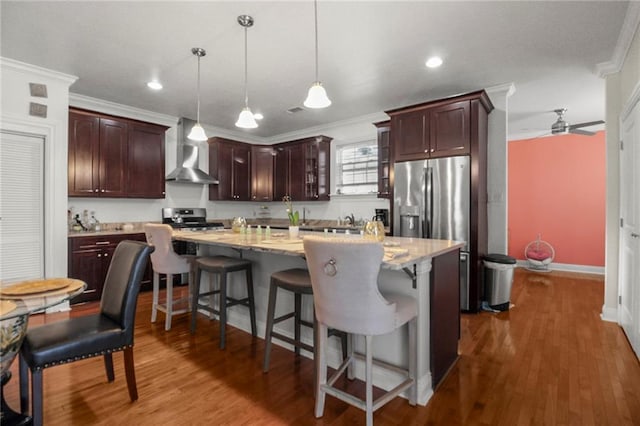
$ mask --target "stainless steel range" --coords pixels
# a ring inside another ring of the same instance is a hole
[[[197,231],[208,230],[224,229],[224,224],[220,222],[207,222],[206,217],[206,208],[162,208],[162,223],[170,225],[173,229]],[[197,245],[194,243],[190,243],[183,241],[174,240],[173,245],[174,250],[177,254],[184,255],[197,255]]]
[[[206,208],[162,208],[162,223],[169,224],[172,228],[184,230],[191,230],[195,231],[202,230],[224,229],[224,224],[220,222],[207,222],[206,217]]]

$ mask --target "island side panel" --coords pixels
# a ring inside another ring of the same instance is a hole
[[[430,297],[430,335],[431,345],[430,358],[433,390],[435,390],[457,359],[458,355],[458,343],[460,335],[460,276],[459,249],[434,257],[431,274]]]

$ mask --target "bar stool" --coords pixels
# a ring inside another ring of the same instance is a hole
[[[365,421],[368,426],[373,425],[373,412],[407,389],[409,403],[415,406],[417,397],[416,375],[417,367],[416,347],[417,337],[417,302],[412,296],[397,294],[380,294],[377,281],[384,251],[381,243],[367,240],[335,239],[316,237],[304,237],[304,248],[313,288],[317,322],[316,359],[315,417],[322,417],[326,393],[367,412]],[[389,333],[401,328],[404,324],[408,324],[409,339],[408,352],[408,370],[375,361],[372,355],[372,337]],[[365,356],[353,353],[353,345],[349,345],[350,356],[342,363],[331,377],[327,378],[326,350],[327,346],[327,331],[329,327],[365,336]],[[334,384],[356,358],[365,360],[365,400],[361,399],[338,388]],[[372,382],[373,376],[373,364],[398,372],[403,372],[406,378],[390,391],[373,400]]]
[[[276,272],[271,275],[270,283],[266,330],[265,335],[265,350],[263,364],[263,371],[267,373],[269,369],[272,338],[276,338],[294,346],[295,355],[300,355],[300,348],[304,349],[310,352],[314,352],[314,347],[301,341],[300,336],[301,325],[311,328],[315,330],[314,324],[301,318],[301,307],[302,295],[313,295],[313,290],[309,273],[306,269],[295,268]],[[275,316],[275,311],[278,289],[282,289],[294,293],[294,310],[277,318]],[[294,339],[273,330],[274,324],[293,318],[294,318]],[[341,338],[343,360],[347,358],[347,334],[338,330],[329,330],[329,335],[335,335]]]
[[[252,273],[252,263],[247,260],[223,256],[200,257],[195,261],[196,275],[194,288],[192,293],[191,314],[191,334],[195,334],[196,324],[196,317],[198,309],[202,309],[208,312],[218,315],[220,323],[220,349],[224,349],[226,337],[227,308],[232,306],[239,305],[248,307],[250,315],[252,335],[256,337],[256,321]],[[228,296],[227,291],[227,282],[228,274],[239,271],[245,271],[246,276],[247,298],[238,299]],[[202,270],[217,276],[219,284],[219,289],[208,291],[200,294],[201,279]],[[219,305],[218,309],[208,305],[200,304],[199,299],[204,296],[211,296],[219,294]]]
[[[154,250],[151,256],[151,260],[153,272],[153,285],[152,308],[151,322],[155,322],[157,318],[157,311],[165,312],[165,330],[170,330],[172,317],[179,314],[189,312],[189,308],[180,309],[174,310],[174,305],[181,302],[185,302],[190,303],[190,294],[186,297],[175,300],[173,298],[173,278],[175,274],[180,274],[188,273],[189,292],[193,281],[191,263],[195,256],[183,256],[176,254],[173,248],[172,237],[173,231],[170,225],[146,223],[144,227],[145,236],[148,244],[154,246]],[[160,274],[166,274],[166,302],[163,304],[159,302],[159,286]]]

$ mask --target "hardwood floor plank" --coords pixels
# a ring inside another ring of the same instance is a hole
[[[463,314],[461,320],[460,357],[426,407],[411,407],[405,399],[396,398],[373,415],[378,425],[640,425],[640,364],[619,326],[600,319],[604,288],[601,277],[581,274],[554,272],[542,274],[516,269],[512,294],[512,310],[500,313]],[[158,323],[150,323],[150,292],[139,297],[135,337],[134,357],[139,398],[134,404],[129,401],[122,353],[114,354],[115,382],[107,383],[102,358],[96,358],[47,369],[44,373],[44,414],[47,425],[115,425],[119,424],[162,425],[206,424],[289,425],[364,425],[364,412],[327,396],[324,418],[314,419],[313,362],[276,345],[272,350],[270,372],[262,373],[263,341],[232,327],[228,327],[227,350],[218,350],[218,323],[202,315],[198,317],[196,335],[189,334],[189,315],[174,316],[171,331],[165,332],[161,314]],[[96,311],[96,303],[74,307],[72,313],[33,316],[30,326]],[[7,401],[13,408],[19,405],[17,390],[17,363],[13,363],[13,378],[5,389]],[[363,383],[346,381],[343,386],[361,392]]]

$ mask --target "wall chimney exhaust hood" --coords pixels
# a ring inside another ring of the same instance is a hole
[[[196,122],[186,118],[181,118],[178,123],[177,130],[177,168],[167,175],[166,181],[181,183],[204,184],[218,184],[219,181],[200,169],[199,166],[199,147],[186,142],[186,134]]]

